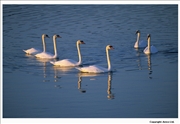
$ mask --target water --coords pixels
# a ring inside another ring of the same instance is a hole
[[[3,5],[3,118],[178,118],[178,5]],[[114,46],[114,50],[110,51],[111,62],[114,72],[102,74],[94,75],[83,74],[74,68],[62,68],[54,67],[47,61],[39,60],[32,56],[25,55],[25,53],[21,50],[33,47],[42,49],[41,35],[45,33],[51,37],[46,39],[47,51],[53,53],[52,35],[59,34],[62,38],[57,40],[58,55],[60,59],[68,58],[78,60],[75,42],[79,39],[83,40],[86,44],[81,46],[82,59],[85,65],[97,64],[107,68],[105,50],[105,46],[109,44]],[[147,33],[151,33],[151,42],[160,51],[156,54],[147,56],[143,53],[143,49],[135,50],[133,46],[136,40],[135,30],[141,30],[141,39],[146,40]]]

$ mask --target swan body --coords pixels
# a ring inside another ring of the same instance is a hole
[[[84,67],[79,68],[81,67],[78,67],[76,68],[82,72],[95,73],[104,73],[110,71],[108,69],[97,65],[90,65],[92,66]]]
[[[134,48],[145,48],[147,46],[147,42],[146,42],[142,40],[140,42],[140,31],[138,29],[136,32],[137,36],[137,40],[134,45]]]
[[[29,48],[31,49],[23,50],[26,54],[32,55],[35,54],[42,52],[38,49],[34,48]]]
[[[23,50],[26,54],[34,55],[43,51],[40,50],[35,48],[29,48],[31,49]],[[45,42],[45,38],[48,37],[49,39],[49,36],[45,34],[42,35],[43,49],[44,53],[46,50]]]
[[[55,58],[53,54],[46,52],[42,52],[35,55],[38,59],[39,58],[48,59]]]
[[[56,66],[78,66],[79,64],[79,63],[71,59],[62,59],[64,60],[56,61],[57,62],[50,61],[50,63]]]
[[[107,45],[106,48],[106,52],[107,58],[108,68],[105,68],[97,65],[93,65],[86,67],[77,67],[76,69],[80,70],[81,72],[92,73],[105,73],[111,71],[111,67],[109,55],[109,50],[113,49],[113,46],[109,45]]]
[[[48,59],[54,59],[58,57],[57,52],[56,42],[56,38],[62,38],[60,36],[55,34],[53,37],[54,49],[54,55],[50,53],[44,51],[35,55],[37,58]]]
[[[50,61],[50,63],[56,66],[78,66],[82,64],[81,55],[80,50],[80,46],[79,48],[80,44],[85,44],[84,41],[80,40],[79,39],[76,43],[78,52],[79,60],[79,62],[75,61],[71,59],[65,59],[57,61],[56,62]]]
[[[148,34],[147,38],[148,42],[148,46],[144,49],[144,53],[147,54],[153,54],[158,52],[157,48],[155,46],[151,45],[150,44],[150,34]]]

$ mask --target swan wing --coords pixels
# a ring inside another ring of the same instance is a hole
[[[152,45],[151,48],[151,53],[157,53],[158,51],[156,47]]]
[[[61,66],[77,66],[78,64],[79,63],[71,59],[65,59],[63,60],[62,60],[54,62],[51,61],[50,63],[54,64],[52,65]]]
[[[137,41],[135,42],[134,47],[135,48],[143,48],[147,46],[147,42],[146,42],[142,40],[140,42],[139,40],[139,45]]]
[[[142,40],[139,42],[139,47],[146,47],[147,46],[147,42],[146,42]]]
[[[148,50],[148,47],[145,48],[144,51],[145,54],[157,53],[158,51],[156,47],[152,45],[151,48],[150,46],[151,51]]]
[[[147,46],[144,50],[144,53],[147,53],[148,49],[148,48]]]
[[[139,46],[138,47],[138,42],[136,41],[134,45],[134,48],[138,48]]]

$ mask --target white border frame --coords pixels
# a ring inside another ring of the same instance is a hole
[[[1,118],[1,124],[13,124],[15,123],[20,124],[24,124],[29,123],[38,124],[42,123],[44,124],[65,123],[76,123],[80,124],[89,123],[97,124],[102,123],[136,123],[140,124],[141,123],[145,124],[148,123],[152,123],[152,121],[156,122],[163,123],[163,121],[174,121],[174,123],[179,123],[179,109],[180,111],[179,103],[179,99],[180,97],[179,92],[179,88],[180,86],[178,84],[178,116],[177,120],[176,118],[2,118],[3,116],[3,107],[2,103],[3,97],[2,92],[0,92],[1,94],[1,104],[0,102],[1,110],[0,114]],[[180,36],[179,27],[179,20],[180,20],[179,16],[180,10],[180,6],[179,8],[180,1],[176,0],[176,1],[133,1],[108,1],[76,1],[69,0],[65,1],[43,1],[43,4],[71,4],[92,4],[90,5],[97,4],[109,4],[107,5],[114,4],[134,4],[132,5],[139,4],[178,4],[178,36],[179,36]],[[3,4],[42,4],[42,1],[1,1],[1,8],[0,6],[1,14],[1,32],[0,36],[1,40],[0,44],[1,50],[0,56],[1,58],[1,72],[0,70],[1,78],[1,86],[0,84],[1,91],[3,91],[2,86],[3,86],[2,73],[3,73],[2,68],[3,68],[2,61],[2,55],[3,49],[2,51],[3,46],[2,42],[3,40],[2,36],[3,32],[2,28],[3,24],[2,20],[3,16],[3,10],[2,8]],[[178,58],[178,66],[179,64],[179,56]],[[179,38],[180,37],[178,37],[178,43],[179,42]],[[179,55],[179,49],[178,51],[178,57]],[[179,65],[178,67],[178,71],[179,71]],[[178,77],[179,77],[179,73],[178,72]],[[178,48],[179,47],[179,43],[178,44]]]

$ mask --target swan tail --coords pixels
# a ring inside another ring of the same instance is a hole
[[[26,50],[22,50],[26,53],[28,52]]]
[[[81,68],[79,67],[75,67],[76,69],[81,71]]]
[[[74,67],[81,72],[86,72],[82,69],[84,68],[78,67]]]
[[[49,62],[54,65],[55,65],[55,62],[51,61]]]

